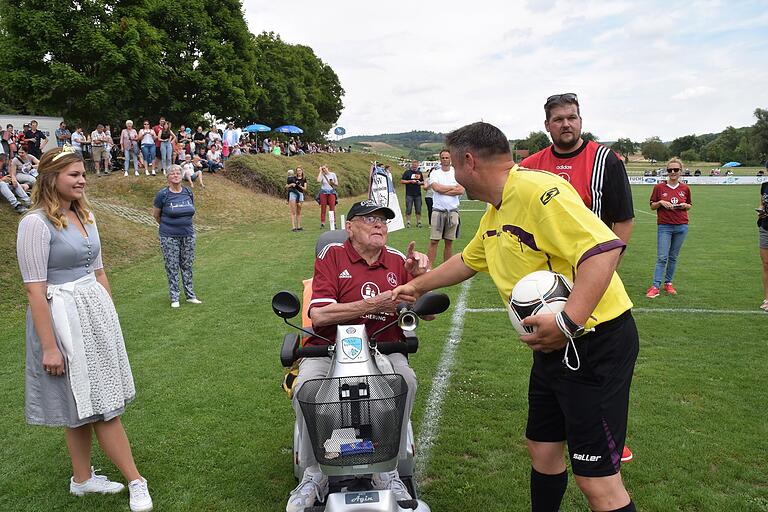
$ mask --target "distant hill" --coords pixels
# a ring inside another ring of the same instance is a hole
[[[412,131],[410,132],[348,137],[340,140],[338,144],[342,146],[351,145],[354,150],[371,152],[389,155],[394,157],[422,159],[429,159],[438,153],[442,146],[444,134],[430,131]]]

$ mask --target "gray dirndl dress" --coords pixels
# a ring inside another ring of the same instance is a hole
[[[27,422],[35,425],[76,427],[101,420],[107,421],[123,414],[126,405],[136,397],[134,383],[117,314],[111,299],[104,287],[96,281],[94,272],[102,267],[99,236],[95,223],[83,223],[88,236],[84,237],[73,223],[60,230],[53,226],[42,211],[36,210],[24,217],[18,227],[17,254],[24,283],[47,282],[47,296],[56,342],[65,359],[65,375],[52,376],[45,372],[42,362],[43,350],[32,319],[31,308],[27,309],[26,336],[25,408]]]

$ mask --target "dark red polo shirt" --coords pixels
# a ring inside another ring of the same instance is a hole
[[[673,188],[668,183],[664,182],[655,185],[650,198],[650,203],[664,200],[674,204],[687,203],[692,205],[690,188],[682,182],[678,182],[677,186]],[[679,209],[670,209],[660,206],[657,210],[657,224],[668,224],[673,225],[688,224],[689,220],[687,210]]]
[[[335,303],[348,303],[375,296],[411,280],[411,276],[404,267],[405,257],[401,252],[387,246],[382,250],[378,260],[370,265],[356,251],[349,240],[342,243],[331,243],[316,257],[314,274],[312,286],[313,290],[309,313],[311,318],[312,309]],[[351,325],[365,324],[369,336],[395,319],[395,314],[375,313],[346,322]],[[379,341],[395,341],[402,338],[402,331],[395,325],[378,335]],[[336,333],[336,325],[315,328],[316,333],[334,341]],[[328,344],[318,337],[310,337],[305,344],[312,345]]]

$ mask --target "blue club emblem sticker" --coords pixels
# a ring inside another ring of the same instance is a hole
[[[361,352],[363,343],[361,338],[352,337],[342,339],[342,351],[345,355],[351,359],[355,359]]]

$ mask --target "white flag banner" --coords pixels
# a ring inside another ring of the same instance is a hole
[[[404,223],[398,199],[395,190],[391,174],[387,172],[384,168],[374,163],[371,168],[370,177],[369,198],[378,205],[390,208],[395,213],[395,217],[390,222],[388,226],[388,231],[392,232],[405,228]]]

